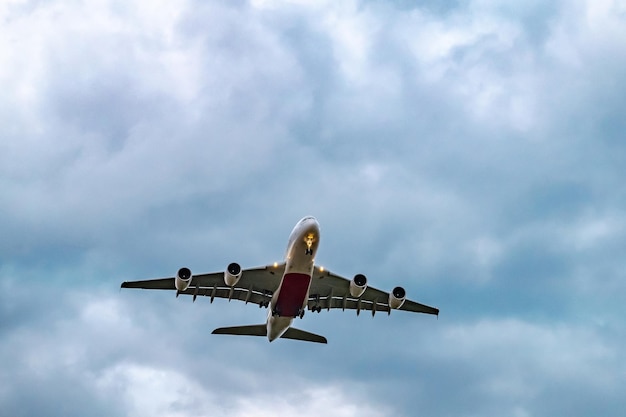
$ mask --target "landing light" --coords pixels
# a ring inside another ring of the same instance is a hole
[[[324,272],[324,267],[322,266],[320,266],[319,270],[320,268],[320,272]]]
[[[273,265],[275,269],[276,268],[278,267],[278,263],[276,262],[275,261]]]

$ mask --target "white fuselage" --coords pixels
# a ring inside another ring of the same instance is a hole
[[[302,219],[298,222],[291,233],[288,243],[285,259],[285,270],[278,289],[273,295],[268,313],[267,324],[267,336],[270,342],[282,336],[292,324],[294,318],[303,315],[308,303],[309,293],[314,266],[315,255],[319,244],[320,233],[319,224],[315,218],[310,216]]]

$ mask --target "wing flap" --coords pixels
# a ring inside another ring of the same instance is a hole
[[[374,310],[377,312],[389,312],[389,305],[386,303],[364,299],[358,299],[350,297],[342,298],[344,297],[333,297],[325,296],[323,297],[314,297],[309,299],[308,304],[308,309],[312,310],[316,307],[321,307],[321,309],[336,309],[361,310],[370,311]]]
[[[190,287],[185,291],[179,293],[182,295],[202,296],[204,297],[219,298],[243,301],[254,304],[260,305],[270,301],[273,293],[269,290],[246,289],[237,287],[220,287],[216,286],[211,288],[203,287]]]

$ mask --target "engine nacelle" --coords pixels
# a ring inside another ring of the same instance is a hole
[[[231,287],[235,286],[241,277],[242,275],[242,271],[241,266],[237,263],[232,262],[228,265],[227,269],[224,273],[224,280],[226,284]]]
[[[406,291],[401,287],[395,287],[391,293],[389,295],[389,305],[391,309],[399,309],[403,304],[406,298]]]
[[[355,298],[359,298],[363,294],[367,287],[367,281],[366,277],[362,274],[356,274],[350,283],[350,292],[351,296]]]
[[[189,286],[191,282],[192,274],[189,268],[184,267],[179,269],[176,275],[175,280],[175,286],[178,291],[182,292],[186,290]]]

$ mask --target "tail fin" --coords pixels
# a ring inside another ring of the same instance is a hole
[[[265,324],[257,325],[239,326],[218,328],[213,330],[212,334],[238,335],[251,336],[267,336],[267,329]],[[327,344],[327,340],[325,337],[318,335],[294,328],[289,328],[280,338],[305,341]]]

